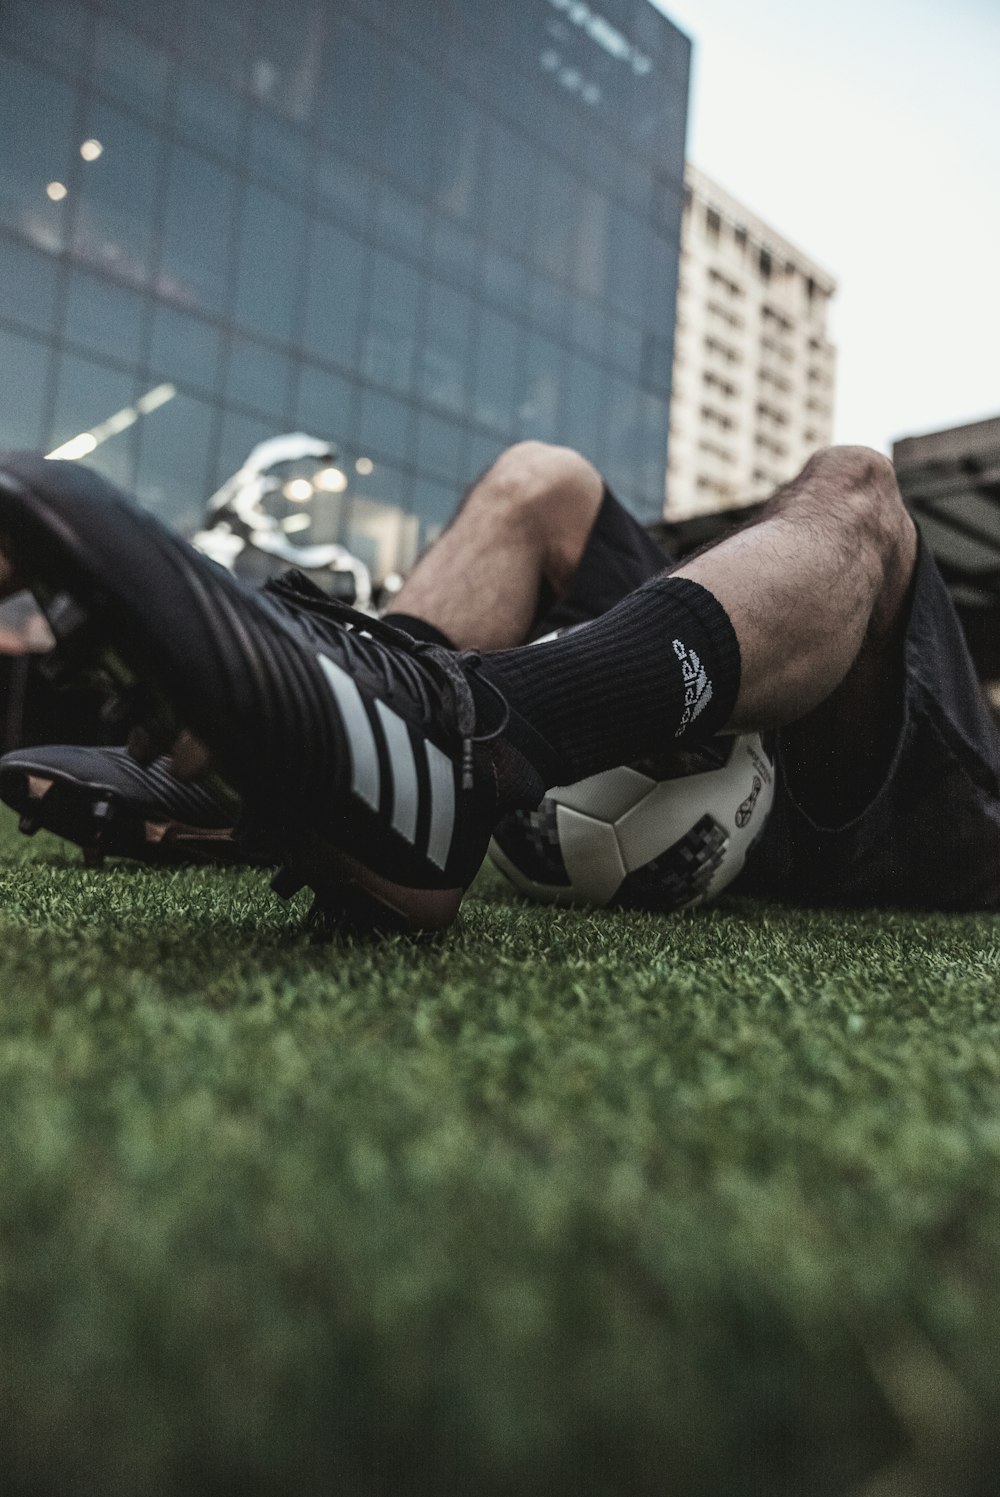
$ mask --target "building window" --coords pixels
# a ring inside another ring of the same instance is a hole
[[[772,259],[770,254],[767,250],[762,248],[759,257],[759,267],[761,278],[768,282],[771,278],[772,270]]]
[[[719,240],[721,228],[721,218],[718,212],[711,208],[706,209],[705,223],[707,236],[711,243],[717,244]]]

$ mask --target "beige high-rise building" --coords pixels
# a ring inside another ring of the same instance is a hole
[[[827,310],[837,283],[823,269],[691,164],[686,168],[665,511],[671,520],[758,501],[798,471],[809,454],[832,440],[835,350],[827,334]]]

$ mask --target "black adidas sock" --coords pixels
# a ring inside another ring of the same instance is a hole
[[[735,704],[740,680],[740,647],[728,615],[710,592],[689,579],[668,575],[653,579],[598,619],[547,643],[483,655],[480,672],[503,691],[513,712],[551,746],[559,762],[560,776],[549,783],[565,783],[666,750],[688,738],[706,738],[726,724]]]

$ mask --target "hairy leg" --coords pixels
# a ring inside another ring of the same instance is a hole
[[[887,459],[867,448],[839,447],[818,452],[795,479],[776,494],[756,521],[675,570],[709,588],[730,615],[741,645],[741,687],[729,727],[736,730],[782,726],[786,765],[795,787],[808,787],[809,809],[821,820],[840,821],[861,808],[884,774],[895,743],[901,713],[905,619],[916,554],[916,532]]]
[[[469,491],[454,518],[436,542],[423,554],[392,604],[392,612],[411,615],[434,625],[460,648],[501,649],[524,642],[535,616],[543,583],[558,597],[566,591],[580,562],[603,498],[603,482],[595,467],[571,449],[528,440],[505,451]]]

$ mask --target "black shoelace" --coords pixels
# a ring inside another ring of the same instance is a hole
[[[480,654],[472,650],[459,654],[440,645],[416,638],[327,594],[300,570],[292,569],[266,583],[263,590],[294,612],[303,612],[337,626],[337,642],[349,663],[356,661],[383,683],[389,696],[400,686],[417,699],[423,712],[430,716],[435,705],[442,705],[450,715],[462,745],[462,790],[473,789],[473,745],[489,743],[503,734],[509,722],[510,708],[500,688],[482,674],[477,677],[500,703],[500,723],[488,732],[476,734],[477,704],[466,673],[478,669]]]

